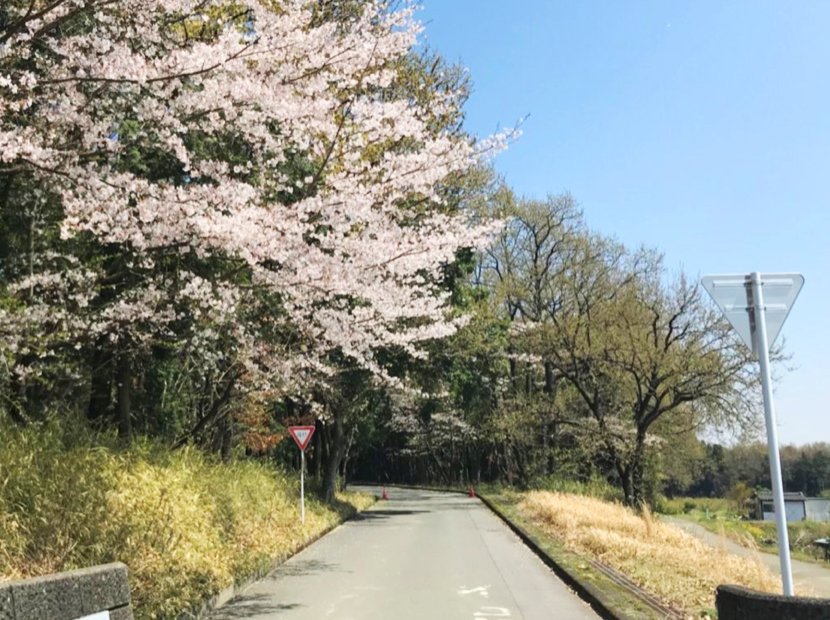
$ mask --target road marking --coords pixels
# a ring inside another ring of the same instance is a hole
[[[491,617],[504,618],[508,618],[512,617],[511,613],[508,609],[504,608],[496,607],[482,607],[482,611],[476,612],[472,615],[477,618]]]
[[[462,585],[458,592],[459,595],[464,596],[477,593],[485,598],[489,598],[489,591],[490,586],[489,585],[485,586],[482,586],[470,589],[464,589],[467,587]]]

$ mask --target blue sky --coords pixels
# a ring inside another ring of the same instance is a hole
[[[582,205],[590,226],[633,246],[644,243],[664,250],[669,267],[697,275],[759,271],[801,271],[807,282],[783,330],[796,369],[776,384],[776,401],[780,439],[785,442],[830,441],[830,4],[827,0],[771,1],[764,0],[679,2],[671,0],[624,2],[529,0],[422,0],[427,42],[446,57],[469,67],[476,88],[468,107],[468,129],[484,136],[529,114],[522,138],[497,160],[497,167],[519,194],[540,197],[568,189]]]

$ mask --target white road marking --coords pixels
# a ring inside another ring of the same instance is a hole
[[[470,589],[464,589],[467,587],[462,585],[458,592],[459,595],[464,596],[471,594],[480,594],[482,597],[487,598],[489,597],[489,591],[490,586],[489,585],[485,586],[482,586]]]
[[[512,617],[511,613],[508,609],[504,608],[496,607],[481,607],[482,611],[473,613],[474,617],[478,618],[491,617],[504,618],[508,618]]]

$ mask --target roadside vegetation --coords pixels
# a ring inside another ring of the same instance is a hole
[[[711,498],[677,498],[670,500],[664,500],[658,504],[659,511],[667,515],[678,516],[696,523],[714,533],[725,536],[737,543],[746,547],[774,554],[778,554],[778,539],[775,521],[767,521],[747,520],[745,509],[738,509],[733,501],[727,499]],[[792,557],[796,559],[826,564],[824,551],[813,543],[816,539],[830,538],[830,523],[823,522],[803,521],[788,523],[789,539]]]
[[[305,525],[300,525],[298,476],[266,462],[237,459],[224,463],[195,448],[172,450],[150,441],[138,441],[122,450],[114,438],[51,423],[22,430],[4,427],[0,453],[0,580],[18,579],[118,561],[128,565],[136,620],[175,618],[236,581],[258,574],[350,515],[369,506],[375,498],[364,494],[339,494],[333,506],[307,496]]]
[[[766,592],[780,592],[780,579],[774,577],[762,563],[733,555],[708,545],[678,529],[654,519],[646,507],[640,515],[619,504],[580,495],[534,491],[525,495],[517,506],[518,513],[539,527],[547,535],[563,542],[565,547],[583,556],[598,560],[620,571],[646,590],[658,596],[671,606],[695,616],[713,613],[715,588],[723,583],[735,584]]]
[[[372,500],[338,494],[343,478],[466,487],[484,482],[588,503],[584,496],[658,509],[665,495],[725,496],[736,483],[769,487],[763,450],[754,442],[760,414],[756,364],[728,323],[689,276],[668,269],[658,248],[631,247],[593,230],[574,195],[521,198],[492,169],[489,157],[511,141],[513,132],[482,139],[465,131],[464,106],[473,85],[467,71],[419,44],[420,28],[408,3],[361,0],[282,4],[258,0],[136,3],[135,13],[106,0],[68,3],[12,0],[1,8],[0,83],[0,575],[7,580],[121,559],[130,567],[139,619],[170,617],[244,575],[250,575]],[[830,447],[785,453],[786,487],[814,494],[830,487]],[[312,489],[306,527],[296,524],[296,451],[283,443],[286,425],[315,425],[307,459]],[[748,438],[747,447],[729,449],[699,441],[698,431],[715,429]],[[701,598],[715,578],[689,575]],[[687,514],[685,500],[665,500],[666,510]],[[639,542],[621,546],[637,558]]]

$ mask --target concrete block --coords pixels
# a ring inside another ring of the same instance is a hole
[[[131,604],[127,568],[124,564],[116,563],[69,573],[74,578],[78,580],[82,591],[84,613],[90,614],[101,611],[113,609]]]
[[[98,612],[129,607],[130,595],[126,566],[121,563],[96,567],[8,583],[0,589],[0,620],[74,620]]]
[[[46,618],[53,620],[74,620],[85,615],[83,605],[83,598],[79,582],[66,578],[65,574],[46,576],[24,581],[13,582],[10,586],[14,601],[15,615],[15,620],[42,620]]]
[[[133,620],[133,615],[131,607],[127,606],[110,611],[110,620]]]
[[[827,620],[830,616],[830,600],[824,599],[797,597],[789,597],[758,592],[735,586],[722,585],[717,587],[716,602],[718,617],[722,620]]]
[[[15,620],[13,602],[11,589],[5,584],[0,584],[0,620]]]

